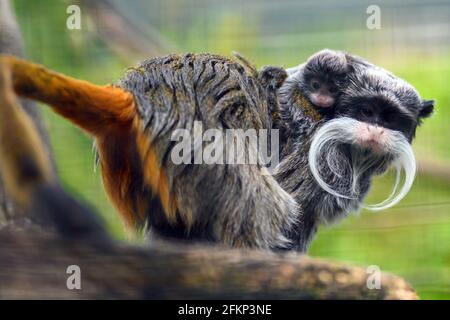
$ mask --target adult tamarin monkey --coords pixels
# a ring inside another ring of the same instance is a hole
[[[416,129],[423,119],[432,115],[435,101],[421,99],[418,93],[412,86],[383,69],[369,63],[361,58],[340,52],[327,52],[334,57],[328,58],[334,70],[349,69],[342,85],[337,88],[339,96],[332,111],[321,117],[318,110],[305,99],[302,92],[302,72],[306,71],[301,68],[293,71],[278,91],[281,113],[283,136],[286,140],[281,162],[274,173],[281,186],[293,196],[303,209],[302,219],[289,232],[288,238],[292,240],[293,248],[305,251],[320,224],[334,222],[344,217],[349,213],[360,209],[369,190],[373,176],[384,172],[391,166],[395,167],[397,175],[394,187],[388,199],[378,204],[365,207],[372,210],[383,210],[396,204],[407,194],[413,183],[416,171],[415,159],[410,145],[415,135]],[[403,168],[405,176],[403,185],[400,189],[400,173]]]
[[[267,249],[295,249],[305,251],[319,223],[332,221],[359,207],[368,191],[371,177],[386,170],[390,164],[402,165],[407,174],[406,184],[394,203],[408,191],[416,168],[410,146],[416,127],[434,109],[431,102],[423,101],[409,84],[359,59],[348,59],[354,70],[348,74],[351,84],[343,91],[333,119],[323,119],[303,105],[304,101],[294,78],[283,81],[268,81],[265,73],[258,74],[247,65],[220,56],[205,54],[169,55],[145,61],[129,72],[117,85],[102,87],[61,75],[13,57],[0,57],[12,70],[14,88],[17,94],[44,102],[95,137],[106,190],[128,225],[137,228],[147,228],[148,233],[160,236],[211,241],[237,247],[253,247]],[[282,160],[272,176],[264,165],[200,164],[173,164],[171,154],[176,142],[170,138],[175,129],[195,130],[194,121],[201,121],[204,129],[271,129],[276,114],[277,124],[283,131]]]

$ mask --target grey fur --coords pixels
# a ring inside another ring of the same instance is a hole
[[[303,211],[302,220],[287,236],[296,244],[294,248],[302,251],[306,250],[318,227],[322,223],[334,222],[359,209],[370,188],[371,180],[374,175],[384,173],[399,156],[392,147],[386,148],[387,153],[381,156],[361,149],[355,142],[350,139],[346,141],[336,133],[336,139],[340,139],[341,143],[325,145],[321,151],[323,158],[316,164],[323,178],[337,192],[347,194],[349,190],[354,192],[351,197],[339,197],[328,192],[321,187],[311,173],[309,160],[311,144],[319,131],[329,120],[342,123],[343,127],[359,121],[349,122],[339,114],[339,105],[335,115],[330,119],[315,120],[307,114],[303,105],[299,105],[296,95],[299,87],[298,80],[301,76],[301,68],[288,78],[278,92],[283,123],[285,130],[286,143],[282,153],[282,160],[275,173],[276,179],[284,189],[294,196]],[[347,60],[351,68],[347,75],[349,85],[343,89],[339,103],[343,107],[352,103],[354,97],[365,99],[375,97],[384,99],[393,103],[398,109],[405,110],[413,117],[416,125],[420,122],[420,111],[423,105],[419,95],[411,85],[380,68],[370,64],[360,58],[345,54]],[[405,135],[399,132],[392,132],[396,139],[403,139],[407,145],[412,139],[413,135]],[[364,166],[364,170],[359,170],[357,182],[353,177],[354,171],[350,168],[358,166],[357,162]],[[415,170],[414,164],[409,170]],[[358,104],[351,107],[358,108]]]
[[[371,165],[358,175],[358,186],[352,185],[352,173],[344,166],[339,168],[339,163],[350,163],[353,145],[343,144],[331,149],[320,170],[330,184],[344,184],[344,189],[352,188],[358,191],[356,199],[337,197],[322,189],[311,173],[308,158],[310,145],[317,131],[330,119],[316,118],[306,111],[297,98],[300,93],[296,75],[301,69],[292,72],[288,79],[285,70],[275,67],[267,67],[258,73],[252,65],[239,56],[237,61],[209,54],[188,54],[183,56],[175,55],[145,61],[131,70],[117,85],[133,93],[143,125],[141,129],[147,133],[157,151],[158,160],[168,177],[170,188],[176,197],[178,206],[176,223],[169,223],[162,212],[161,206],[154,195],[148,196],[145,184],[141,187],[143,196],[148,198],[150,204],[146,223],[152,236],[212,241],[232,246],[253,247],[268,249],[294,249],[305,252],[320,223],[333,222],[358,209],[369,190],[372,176],[385,171],[393,159],[384,157],[370,161]],[[274,176],[267,175],[267,169],[260,165],[198,165],[188,164],[176,165],[170,161],[170,153],[174,145],[170,138],[173,131],[178,128],[193,130],[195,121],[202,121],[204,129],[262,129],[279,128],[282,134],[281,145],[281,162],[277,168]],[[398,108],[406,108],[418,124],[422,106],[418,93],[405,82],[359,58],[347,54],[328,52],[339,57],[338,62],[346,62],[346,70],[350,83],[343,91],[339,104],[343,106],[357,95],[382,97],[394,101]],[[337,179],[336,170],[341,174],[342,178]],[[338,112],[331,119],[341,117]],[[331,171],[327,163],[333,163]]]
[[[219,56],[189,54],[184,56],[172,55],[167,57],[145,61],[129,72],[119,85],[134,94],[144,126],[141,130],[146,130],[158,152],[160,165],[164,167],[170,183],[170,187],[178,202],[179,219],[176,226],[167,223],[162,214],[156,214],[154,208],[148,214],[150,231],[155,235],[214,241],[232,246],[255,247],[269,249],[292,246],[283,234],[298,220],[300,212],[295,201],[267,172],[266,168],[259,165],[176,165],[171,162],[169,155],[174,143],[170,140],[171,132],[178,127],[193,130],[195,121],[202,121],[204,129],[270,129],[272,125],[269,102],[270,92],[275,93],[276,82],[271,81],[270,75],[260,79],[250,71],[244,70],[247,66]],[[192,226],[182,220],[182,216],[193,216]]]

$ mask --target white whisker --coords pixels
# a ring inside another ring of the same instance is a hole
[[[335,197],[349,199],[359,199],[363,196],[361,188],[361,179],[367,174],[384,171],[391,160],[396,172],[396,177],[392,191],[388,198],[377,204],[364,206],[369,210],[378,211],[386,209],[393,206],[406,196],[413,184],[416,172],[416,162],[411,146],[405,137],[399,132],[386,129],[388,138],[386,143],[383,147],[383,155],[368,151],[357,145],[356,129],[361,123],[354,119],[342,117],[330,121],[322,126],[317,132],[312,140],[309,152],[309,165],[311,172],[317,183],[321,188]],[[346,156],[341,153],[343,145],[350,145],[350,153]],[[405,172],[405,178],[401,187],[401,171]],[[325,170],[328,174],[326,179],[323,175]]]

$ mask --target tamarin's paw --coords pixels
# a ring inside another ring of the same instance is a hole
[[[264,66],[259,73],[259,78],[261,82],[261,83],[264,87],[269,86],[272,88],[277,89],[281,86],[288,76],[288,75],[285,69],[280,67],[272,66]]]

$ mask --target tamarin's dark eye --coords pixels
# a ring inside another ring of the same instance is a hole
[[[372,108],[369,106],[366,105],[361,107],[361,115],[363,115],[365,117],[370,118],[374,116],[374,112]]]
[[[395,122],[397,116],[396,113],[389,111],[388,112],[384,112],[382,115],[382,118],[384,122],[389,123]]]
[[[337,93],[338,90],[336,86],[332,86],[329,88],[329,92],[333,94]]]
[[[321,86],[319,81],[313,80],[312,83],[312,88],[316,90],[320,89]]]

